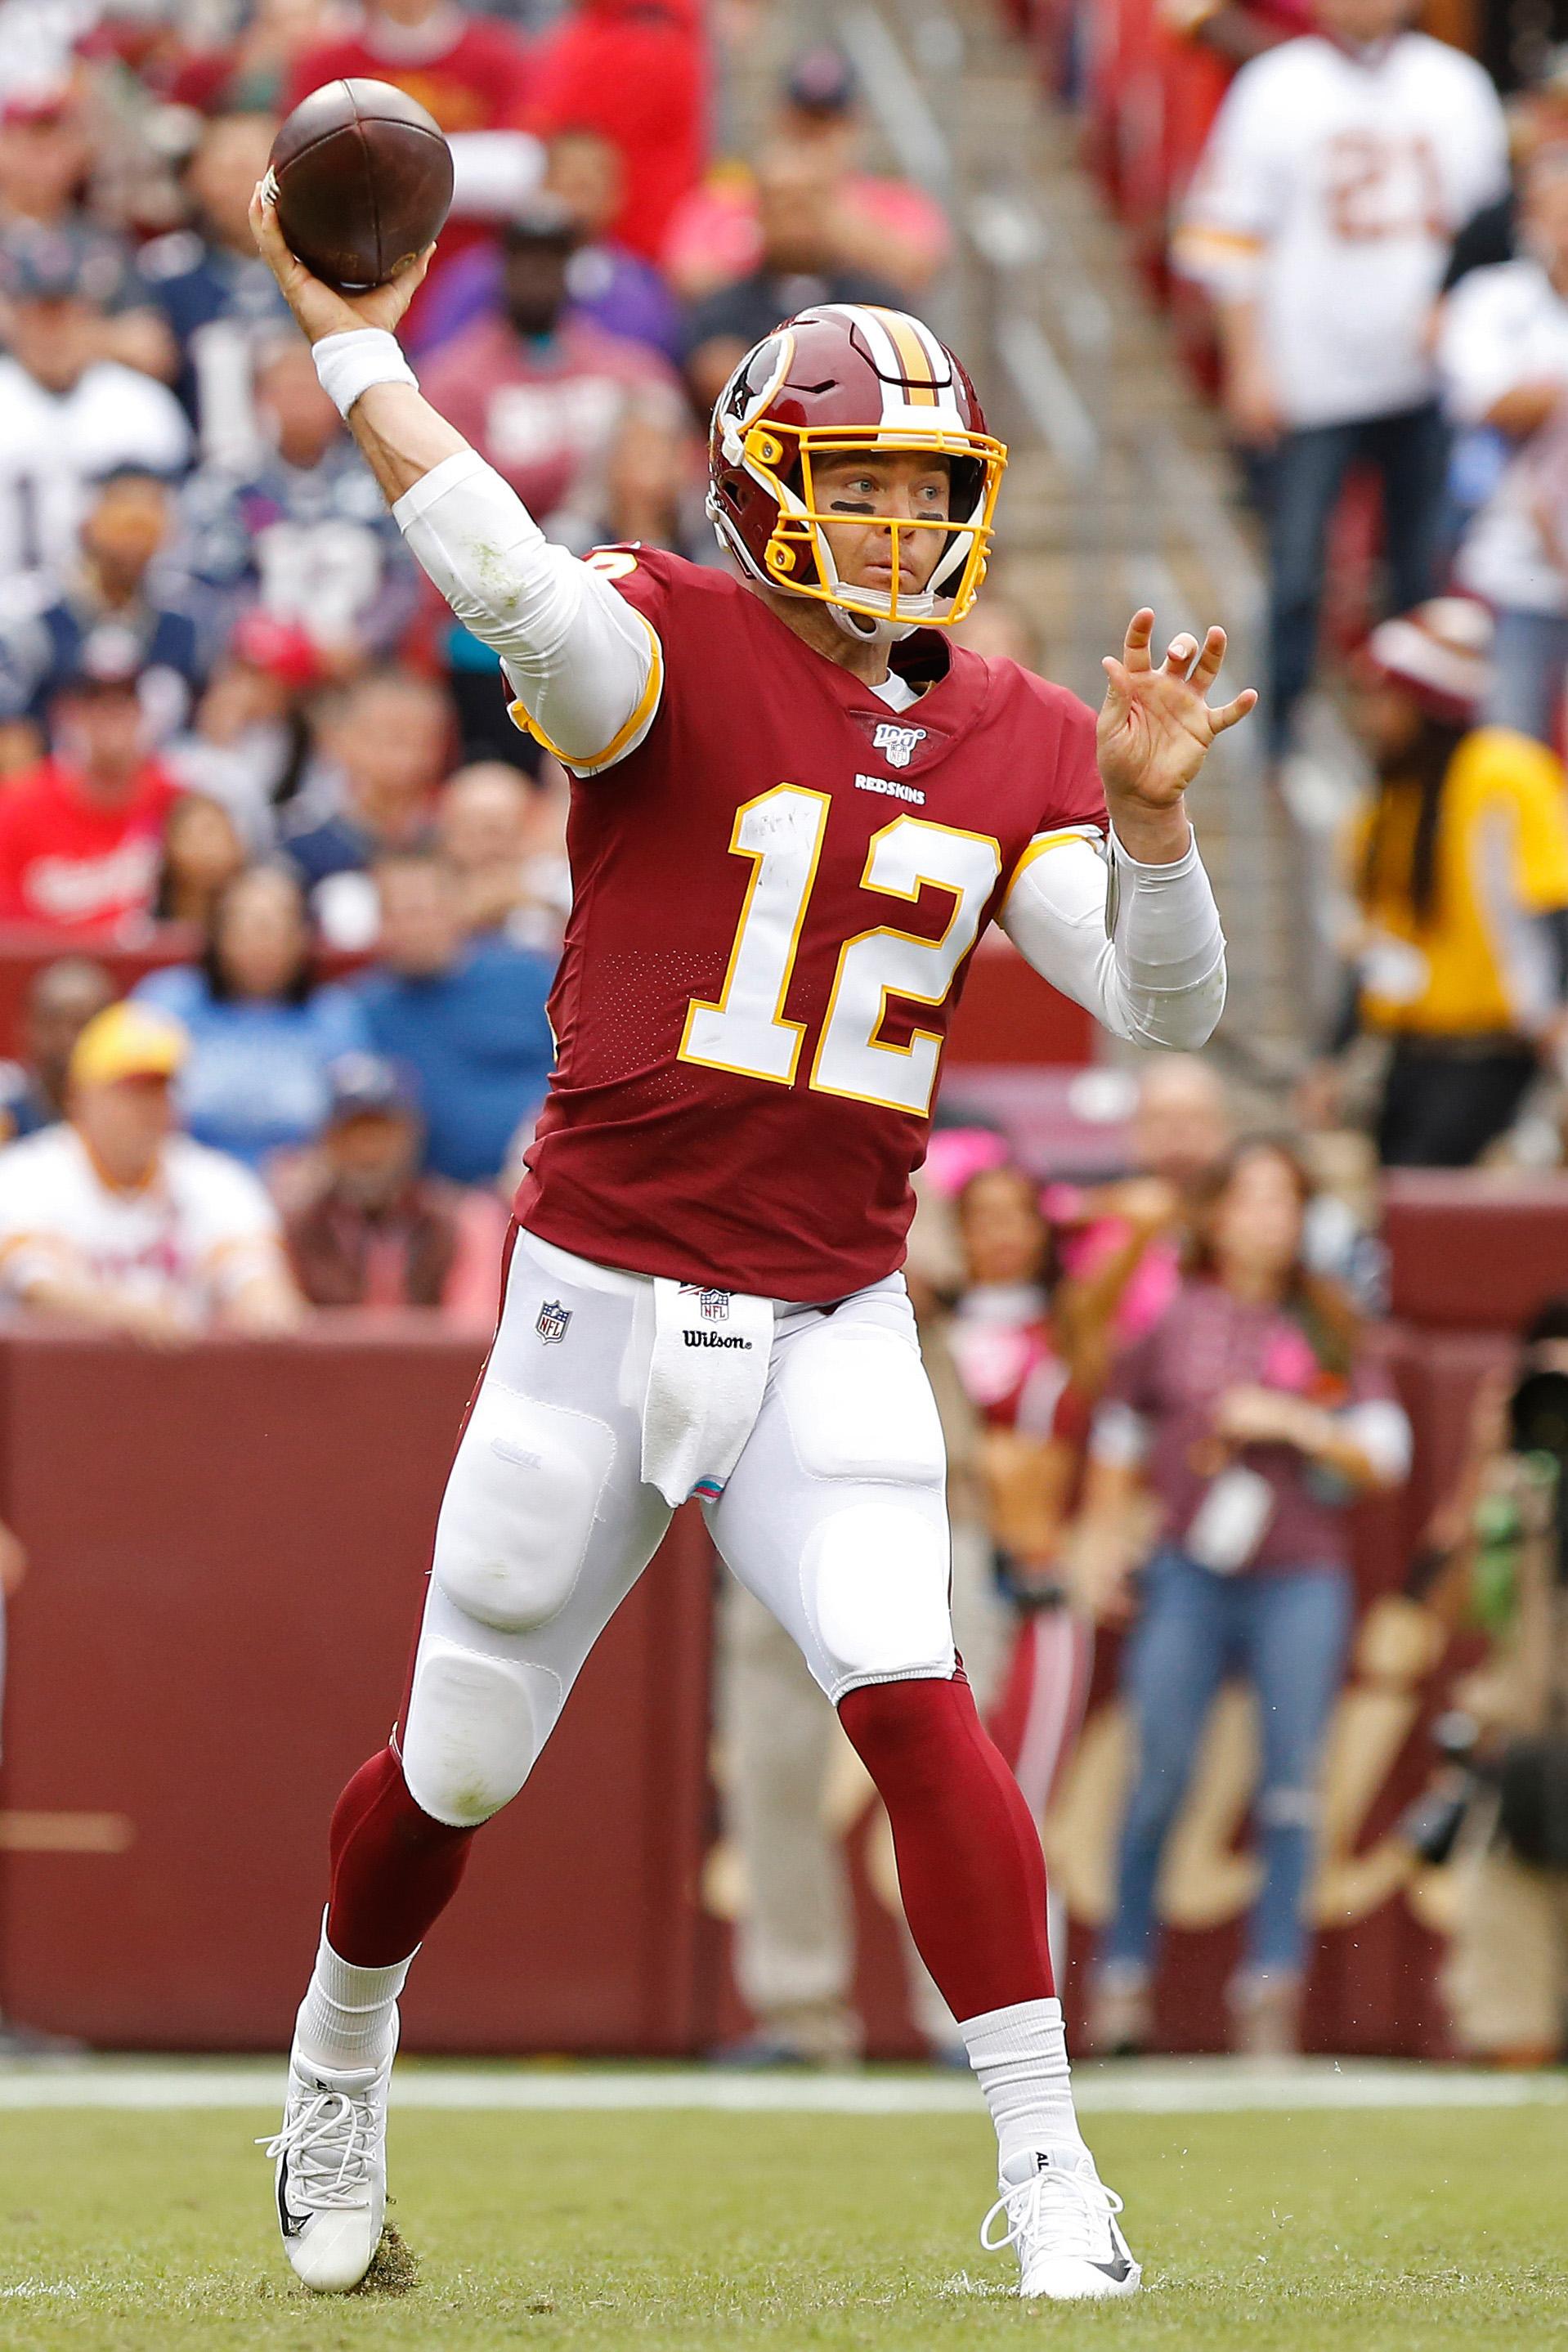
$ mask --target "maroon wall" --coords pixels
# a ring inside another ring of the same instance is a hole
[[[8,1851],[0,1880],[0,2001],[16,2015],[111,2045],[275,2046],[285,2038],[320,1919],[327,1816],[341,1783],[384,1740],[398,1701],[439,1492],[479,1349],[409,1327],[346,1327],[272,1346],[208,1341],[176,1355],[68,1337],[14,1338],[0,1346],[0,1505],[29,1549],[30,1574],[16,1603],[3,1796],[13,1834],[58,1845],[120,1816],[123,1851]],[[420,2047],[679,2050],[691,2044],[699,1974],[695,1885],[704,1811],[710,1559],[700,1528],[682,1524],[612,1628],[528,1791],[479,1844],[467,1895],[418,1971],[405,2007],[408,2041]]]

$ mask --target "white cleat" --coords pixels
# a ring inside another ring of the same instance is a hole
[[[368,2272],[381,2240],[386,2199],[385,2121],[393,2052],[380,2067],[342,2071],[314,2067],[293,2052],[282,2128],[270,2141],[259,2142],[275,2163],[277,2208],[284,2249],[296,2273],[308,2287],[318,2293],[346,2293],[359,2284]]]
[[[1139,2291],[1142,2274],[1116,2221],[1122,2200],[1100,2183],[1088,2150],[1079,2155],[1029,2150],[1010,2158],[1002,2169],[1000,2196],[982,2223],[980,2243],[989,2252],[1014,2244],[1020,2261],[1020,2297],[1070,2301],[1125,2296]],[[997,2216],[1005,2216],[1007,2227],[999,2239],[989,2234]]]

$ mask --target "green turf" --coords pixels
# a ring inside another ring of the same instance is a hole
[[[1055,2347],[1189,2347],[1206,2352],[1439,2352],[1568,2343],[1568,2132],[1557,2113],[1437,2112],[1095,2119],[1101,2169],[1127,2195],[1127,2225],[1150,2285],[1132,2304],[1086,2311],[1020,2305],[1005,2295],[1011,2257],[988,2260],[973,2245],[993,2156],[983,2119],[829,2118],[795,2115],[394,2113],[395,2217],[419,2262],[418,2284],[404,2296],[315,2301],[292,2286],[270,2225],[269,2176],[243,2114],[24,2113],[0,2116],[0,2347],[163,2351],[163,2347],[942,2347],[1040,2339]]]

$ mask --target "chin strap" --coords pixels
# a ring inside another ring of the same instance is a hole
[[[914,633],[921,624],[917,621],[896,624],[845,608],[828,600],[826,608],[843,634],[858,643],[885,646],[900,642]]]

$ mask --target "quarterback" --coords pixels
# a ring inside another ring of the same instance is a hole
[[[578,559],[547,541],[516,496],[423,398],[393,335],[424,266],[352,300],[326,289],[288,252],[258,190],[256,236],[412,551],[463,624],[498,654],[516,719],[571,771],[573,907],[551,1009],[559,1059],[515,1205],[498,1332],[444,1494],[411,1679],[390,1744],[348,1782],[331,1822],[329,1906],[294,2040],[284,2124],[269,2145],[283,2244],[299,2277],[323,2292],[351,2289],[373,2262],[385,2206],[384,2120],[400,1994],[416,1949],[457,1890],[475,1831],[522,1788],[593,1643],[658,1547],[676,1506],[698,1496],[722,1559],[795,1637],[887,1804],[909,1927],[960,2028],[1000,2141],[992,2242],[1016,2248],[1024,2295],[1069,2299],[1130,2294],[1141,2277],[1078,2126],[1049,1961],[1041,1843],[1019,1790],[982,1727],[951,1634],[943,1448],[900,1268],[945,1034],[975,940],[996,919],[1033,965],[1122,1037],[1187,1049],[1207,1038],[1224,1003],[1224,938],[1183,804],[1210,744],[1256,698],[1208,706],[1226,639],[1181,637],[1155,662],[1151,612],[1133,616],[1099,720],[1068,692],[949,640],[982,581],[1005,458],[961,365],[921,321],[888,310],[827,305],[781,325],[738,366],[712,416],[709,509],[729,562],[721,571],[635,546]]]

